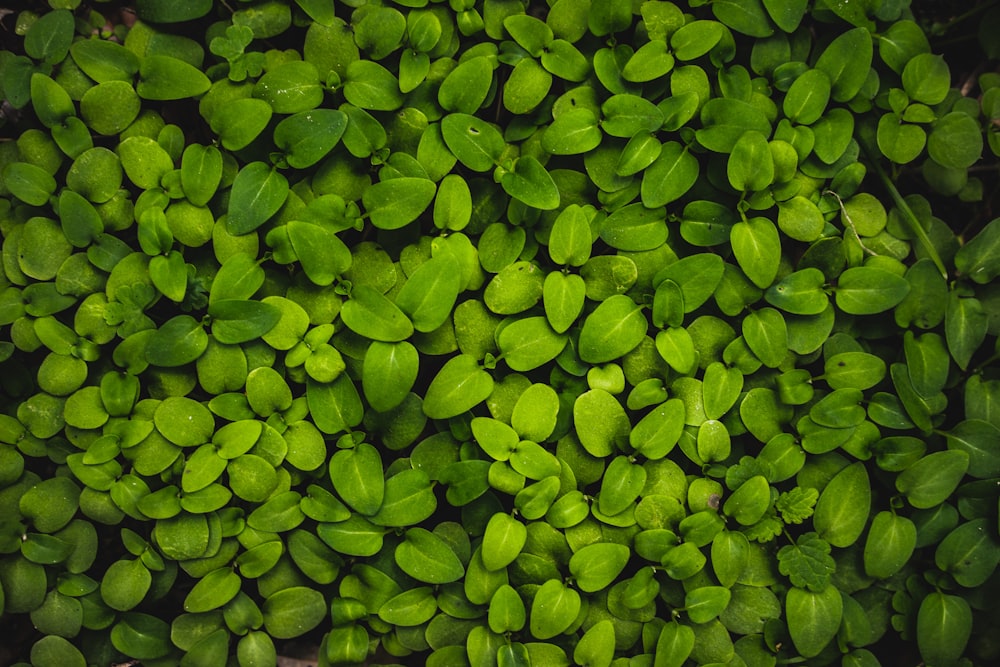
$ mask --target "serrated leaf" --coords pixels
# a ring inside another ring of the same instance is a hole
[[[829,585],[831,576],[837,567],[830,553],[831,549],[830,544],[823,540],[817,533],[809,532],[798,537],[795,544],[783,546],[777,553],[779,571],[788,577],[794,585],[815,592],[821,592]]]

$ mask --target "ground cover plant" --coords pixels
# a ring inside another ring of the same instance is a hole
[[[992,219],[998,190],[1000,11],[993,2],[912,7],[907,0],[447,0],[229,0],[137,0],[131,3],[49,0],[17,13],[2,9],[0,185],[0,584],[1,662],[49,667],[96,665],[269,666],[305,647],[319,664],[678,666],[685,665],[973,665],[999,661],[1000,481],[1000,219]]]

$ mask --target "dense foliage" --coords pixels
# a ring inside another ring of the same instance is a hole
[[[52,0],[2,17],[0,164],[0,608],[7,661],[44,667],[128,664],[267,667],[296,645],[317,647],[319,665],[368,664],[599,666],[985,664],[1000,660],[1000,525],[1000,219],[993,219],[1000,148],[1000,74],[990,71],[1000,20],[995,3],[971,3],[959,18],[934,5],[916,15],[907,0],[294,0],[138,0],[132,4]],[[957,39],[964,55],[958,70],[941,54]]]

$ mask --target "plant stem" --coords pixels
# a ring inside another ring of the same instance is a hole
[[[868,142],[862,141],[861,145],[867,156],[871,165],[887,190],[901,213],[909,228],[940,272],[943,278],[947,278],[948,273],[928,234],[893,182],[880,163],[876,152],[869,146]]]

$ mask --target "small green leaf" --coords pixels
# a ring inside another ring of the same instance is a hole
[[[234,180],[230,196],[227,220],[227,228],[231,234],[239,236],[254,231],[275,214],[285,202],[289,189],[287,179],[275,169],[262,162],[252,162],[241,169]]]
[[[967,471],[969,464],[969,454],[961,450],[946,450],[928,454],[904,470],[896,479],[895,486],[900,493],[904,494],[912,506],[921,509],[931,508],[941,503],[951,495]]]
[[[330,458],[329,472],[334,488],[342,499],[355,510],[363,514],[372,515],[378,511],[382,504],[385,492],[385,484],[382,461],[378,452],[373,446],[366,443],[361,443],[351,449],[339,451]]]
[[[581,330],[578,348],[581,359],[596,364],[608,362],[623,356],[635,348],[646,334],[648,324],[641,308],[627,295],[614,295],[603,301],[585,320]]]
[[[345,325],[357,334],[373,340],[388,342],[396,342],[404,340],[413,334],[413,325],[399,307],[377,290],[366,285],[357,285],[352,289],[351,296],[342,306],[341,317]]]
[[[431,382],[425,394],[422,407],[425,414],[432,419],[446,419],[460,414],[471,409],[486,399],[493,390],[494,383],[490,374],[480,368],[478,361],[472,355],[460,354],[447,361]]]
[[[840,590],[833,586],[828,586],[821,591],[816,591],[795,587],[789,589],[786,595],[785,608],[789,634],[797,650],[803,657],[810,658],[819,654],[835,636],[841,624],[843,609],[843,601]]]
[[[164,55],[148,55],[141,59],[139,67],[139,81],[135,90],[142,99],[161,101],[177,100],[197,96],[207,92],[211,84],[207,76],[194,66],[180,59]]]
[[[537,639],[542,640],[550,639],[565,632],[575,621],[582,604],[579,593],[572,589],[567,587],[560,580],[547,580],[537,591],[533,599],[529,616],[529,624],[531,635]]]
[[[871,489],[869,477],[863,463],[857,462],[846,467],[831,479],[822,492],[816,505],[814,517],[814,524],[820,537],[833,546],[844,548],[852,545],[860,536],[867,522],[871,503]]]
[[[968,602],[960,596],[934,591],[926,596],[921,603],[917,615],[916,625],[917,643],[922,658],[927,664],[942,665],[957,664],[964,653],[972,632],[973,614]]]
[[[431,584],[444,584],[459,580],[465,573],[465,568],[450,546],[439,536],[423,528],[415,527],[407,530],[403,541],[395,549],[395,562],[406,573],[418,581]]]
[[[581,591],[592,593],[608,587],[624,569],[630,557],[630,550],[623,545],[611,543],[595,543],[583,547],[574,553],[569,562],[569,569]]]
[[[904,278],[883,269],[865,266],[848,268],[839,276],[835,290],[836,306],[848,314],[859,315],[875,314],[888,310],[901,302],[906,296],[910,289],[909,285]]]
[[[527,155],[519,158],[515,161],[512,170],[503,172],[500,177],[500,184],[509,195],[529,206],[543,210],[551,210],[557,208],[560,202],[560,196],[559,191],[552,177],[542,164],[533,156]]]
[[[319,591],[303,586],[293,586],[278,591],[267,597],[262,606],[265,630],[275,639],[289,639],[303,635],[319,625],[329,612],[325,599]]]
[[[873,517],[864,549],[864,565],[866,574],[880,579],[889,578],[901,569],[909,560],[913,552],[917,538],[916,527],[910,519],[884,510]]]
[[[435,184],[427,179],[411,177],[402,177],[376,183],[365,190],[362,198],[366,210],[373,225],[381,229],[390,230],[398,229],[416,220],[433,201],[436,190]]]
[[[740,267],[751,281],[761,289],[768,289],[776,278],[781,258],[781,246],[777,228],[768,218],[755,217],[734,224],[731,231],[731,242],[734,254]]]

